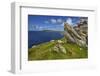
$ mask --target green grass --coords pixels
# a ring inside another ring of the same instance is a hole
[[[88,58],[88,51],[86,50],[89,50],[85,47],[81,47],[76,44],[68,43],[66,43],[66,39],[65,38],[61,38],[63,39],[59,39],[65,43],[61,44],[66,50],[66,54],[65,54],[60,51],[58,52],[54,51],[53,47],[57,44],[57,40],[56,40],[53,42],[48,42],[40,44],[35,47],[31,48],[28,49],[28,59],[29,61],[34,60],[49,60],[64,59],[75,59],[84,58]]]

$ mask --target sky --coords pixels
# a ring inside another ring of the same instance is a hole
[[[36,31],[49,30],[62,31],[64,31],[64,22],[66,22],[72,26],[76,26],[76,24],[80,21],[80,17],[66,16],[52,16],[48,15],[50,16],[44,15],[28,15],[28,31]]]

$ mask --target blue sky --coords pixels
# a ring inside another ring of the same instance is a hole
[[[35,31],[48,30],[62,31],[64,30],[64,22],[66,22],[70,24],[72,26],[76,26],[76,24],[80,21],[80,17],[66,16],[52,16],[48,15],[50,16],[44,15],[28,15],[28,30],[31,31]]]

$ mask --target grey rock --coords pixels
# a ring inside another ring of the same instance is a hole
[[[76,28],[73,27],[67,23],[64,23],[64,35],[67,40],[72,43],[76,43],[77,45],[86,47],[87,45],[87,38],[86,40],[87,33],[83,33],[82,27],[81,29],[79,28],[78,27],[76,31]],[[87,32],[87,31],[86,30],[86,32]]]

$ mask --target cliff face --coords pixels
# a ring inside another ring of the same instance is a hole
[[[80,46],[81,46],[87,47],[87,24],[83,24],[85,23],[81,24],[77,25],[79,26],[73,27],[67,23],[64,23],[64,35],[68,42],[73,43],[75,43],[79,45]]]

